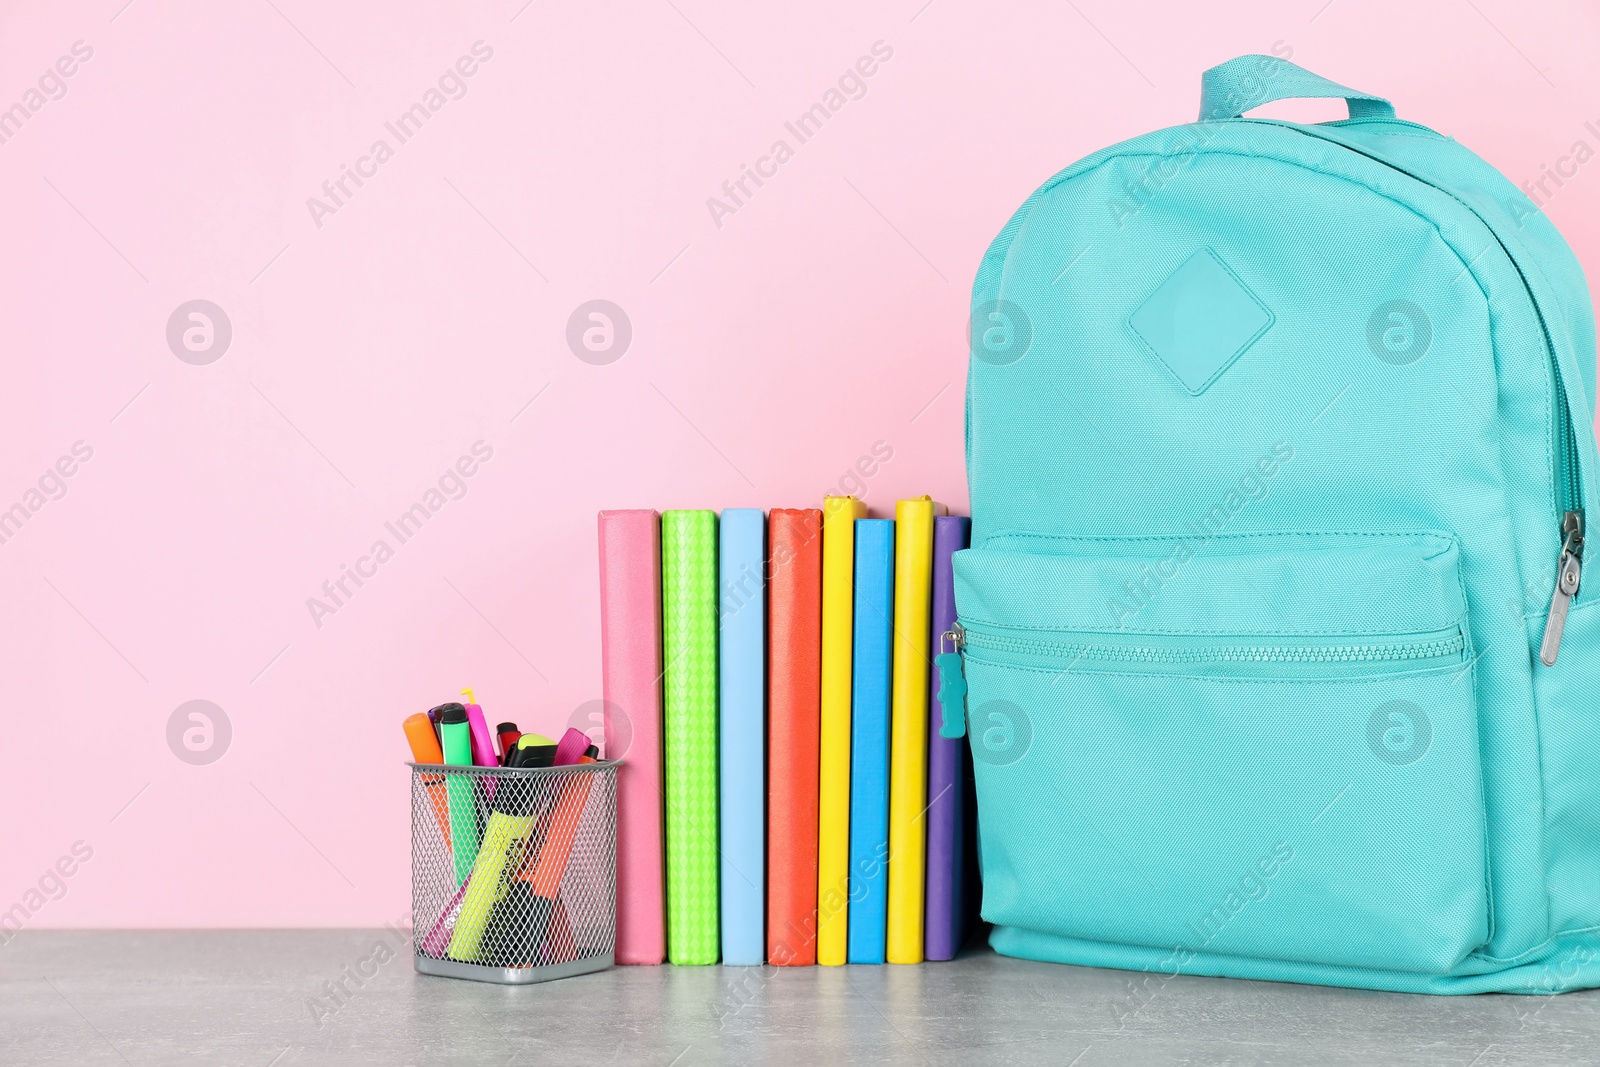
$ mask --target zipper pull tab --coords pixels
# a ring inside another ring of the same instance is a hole
[[[1567,512],[1563,521],[1563,546],[1558,560],[1556,585],[1540,650],[1540,660],[1546,666],[1555,666],[1570,605],[1580,586],[1582,573],[1582,556],[1584,544],[1584,520],[1582,512]]]
[[[941,651],[935,658],[935,666],[939,675],[938,699],[942,710],[942,719],[939,733],[942,738],[955,740],[965,736],[965,711],[967,688],[960,651],[965,646],[965,631],[957,622],[952,629],[943,633],[940,640]],[[947,643],[953,651],[943,651]]]

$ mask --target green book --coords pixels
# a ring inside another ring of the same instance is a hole
[[[673,965],[714,964],[719,960],[719,808],[718,803],[717,514],[709,510],[664,511],[661,520],[663,601],[664,719],[666,802],[666,866],[668,955]]]

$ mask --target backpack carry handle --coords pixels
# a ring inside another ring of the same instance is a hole
[[[1341,98],[1347,101],[1350,119],[1395,118],[1394,108],[1388,100],[1345,87],[1308,71],[1284,59],[1263,55],[1244,55],[1203,72],[1200,121],[1237,119],[1246,111],[1273,101],[1298,98]]]

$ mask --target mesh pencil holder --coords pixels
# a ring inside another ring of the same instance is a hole
[[[412,891],[415,968],[419,973],[506,984],[541,982],[607,968],[615,961],[616,761],[541,768],[498,768],[412,764]]]

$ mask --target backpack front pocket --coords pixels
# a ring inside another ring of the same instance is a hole
[[[998,538],[956,556],[957,593],[980,812],[984,918],[1004,926],[1117,945],[1442,974],[1489,938],[1484,815],[1470,638],[1454,539],[1423,535],[1220,536],[1209,539]]]

